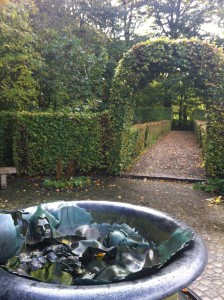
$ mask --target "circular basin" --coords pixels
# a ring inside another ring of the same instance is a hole
[[[100,300],[105,299],[112,300],[139,300],[137,299],[151,300],[162,299],[176,293],[190,284],[201,274],[205,267],[207,262],[207,250],[201,238],[196,234],[193,241],[187,248],[180,252],[168,263],[163,267],[152,274],[139,279],[117,283],[94,285],[81,285],[65,286],[40,282],[13,274],[5,270],[0,268],[0,299],[11,300],[19,299],[28,300],[64,300],[68,299],[87,300]],[[101,223],[125,223],[134,228],[146,239],[158,243],[165,241],[176,229],[185,229],[189,228],[187,225],[159,211],[145,207],[132,205],[123,203],[103,201],[73,201],[67,203],[76,205],[90,213],[94,222]],[[56,206],[63,202],[58,202],[48,203],[46,207],[49,212],[56,211]],[[4,227],[0,231],[0,236],[4,236]],[[27,209],[28,212],[34,210],[35,206]],[[0,237],[0,248],[2,249],[3,242]]]

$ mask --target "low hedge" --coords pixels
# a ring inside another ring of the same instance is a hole
[[[166,134],[170,131],[171,127],[171,121],[167,120],[162,120],[164,121],[153,122],[141,124],[137,124],[131,127],[125,129],[122,136],[122,144],[120,156],[120,170],[126,169],[130,166],[134,159],[135,159],[146,149],[155,143],[158,139]]]
[[[194,130],[196,137],[197,140],[202,150],[202,154],[203,162],[205,158],[206,146],[206,125],[205,121],[197,120],[195,121],[194,122]]]
[[[54,113],[35,113],[22,112],[12,114],[0,113],[0,120],[1,127],[0,134],[0,139],[5,141],[0,149],[1,165],[12,164],[17,167],[18,173],[22,174],[26,174],[34,176],[39,175],[52,175],[75,171],[87,172],[93,169],[99,169],[104,167],[104,162],[103,152],[104,144],[102,138],[102,115],[98,114],[76,114]],[[7,149],[12,149],[11,153],[6,154]],[[10,134],[8,131],[10,128]]]

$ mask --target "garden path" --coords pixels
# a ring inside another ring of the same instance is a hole
[[[128,171],[123,174],[124,175],[142,176],[155,178],[174,179],[185,179],[196,180],[205,178],[205,172],[202,167],[201,150],[194,135],[193,131],[171,131],[169,134],[162,138],[154,145],[145,152],[131,167]]]

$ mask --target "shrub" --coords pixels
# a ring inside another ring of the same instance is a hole
[[[213,192],[217,194],[221,194],[224,195],[224,179],[215,178],[211,178],[205,182],[195,184],[194,188],[200,190],[202,190],[208,192]]]
[[[58,180],[48,179],[44,179],[43,183],[43,187],[45,188],[62,189],[68,188],[66,189],[74,188],[83,187],[90,184],[91,182],[91,181],[88,177],[80,176],[78,177],[72,177],[68,180],[64,179]]]

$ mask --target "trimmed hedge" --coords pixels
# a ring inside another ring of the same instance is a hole
[[[206,171],[209,176],[219,178],[224,178],[224,109],[222,104],[220,105],[212,104],[209,108],[207,112],[206,119],[206,146],[205,165]]]
[[[218,110],[220,111],[210,109],[212,110],[207,115],[207,121],[194,121],[194,127],[196,136],[199,143],[202,148],[202,154],[204,162],[204,166],[206,171],[206,174],[211,177],[224,178],[224,140],[223,136],[224,132],[224,113],[222,109]]]
[[[80,114],[52,113],[31,113],[27,112],[9,113],[2,112],[0,115],[0,138],[2,142],[0,149],[0,166],[16,166],[18,173],[31,176],[44,175],[55,176],[59,177],[76,171],[83,173],[98,170],[102,170],[114,173],[115,168],[107,158],[115,137],[113,134],[111,116],[108,111],[101,114]],[[127,127],[121,131],[121,149],[116,159],[120,161],[119,172],[131,164],[135,158],[139,156],[145,149],[153,144],[160,137],[170,130],[171,125],[171,121],[159,121]]]
[[[173,113],[171,108],[163,107],[158,108],[158,107],[153,108],[153,107],[139,107],[135,109],[134,118],[134,123],[138,124],[152,122],[164,120],[169,120],[173,119]]]
[[[14,119],[15,114],[8,112],[2,112],[0,115],[0,166],[10,166],[14,165],[13,154],[13,134],[15,126],[15,117]]]
[[[202,150],[202,154],[203,162],[205,158],[206,144],[206,125],[205,121],[196,120],[195,122],[194,120],[194,131],[198,142]]]
[[[16,166],[20,174],[26,174],[34,176],[39,175],[54,175],[58,172],[65,173],[69,167],[82,172],[87,172],[93,169],[99,169],[104,167],[104,157],[103,152],[104,144],[102,140],[102,128],[101,119],[102,115],[96,114],[79,114],[45,113],[33,113],[24,112],[20,113],[10,114],[0,113],[0,120],[1,128],[0,135],[0,139],[5,141],[0,148],[1,165],[12,164]],[[6,156],[7,149],[12,149],[11,153]],[[9,128],[11,132],[8,132]]]
[[[162,120],[164,121],[153,122],[142,124],[137,124],[124,130],[122,137],[122,143],[120,159],[120,170],[126,169],[130,166],[134,159],[136,159],[144,150],[148,148],[155,143],[158,139],[166,134],[170,131],[171,127],[171,120]]]

